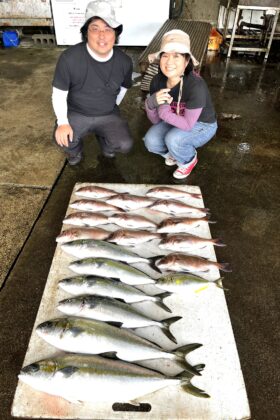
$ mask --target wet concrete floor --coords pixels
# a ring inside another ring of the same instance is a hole
[[[226,297],[247,390],[252,417],[256,420],[279,419],[279,370],[277,360],[279,353],[279,298],[278,274],[279,267],[279,132],[280,88],[279,64],[269,63],[265,66],[245,58],[234,58],[227,64],[223,57],[209,56],[202,72],[209,86],[218,113],[219,129],[216,137],[198,152],[199,164],[185,183],[200,186],[206,207],[210,208],[213,219],[218,223],[211,225],[212,236],[221,238],[228,247],[216,249],[217,259],[231,263],[233,272],[225,275]],[[85,158],[78,167],[69,167],[60,153],[51,143],[51,135],[54,118],[50,101],[52,77],[54,66],[61,49],[36,48],[20,49],[0,50],[1,101],[0,106],[1,129],[0,138],[1,151],[0,168],[1,225],[0,276],[0,394],[1,420],[11,419],[10,411],[17,382],[17,375],[22,365],[56,245],[55,238],[60,231],[72,189],[77,182],[173,184],[172,169],[165,167],[161,158],[150,154],[145,150],[142,138],[149,125],[141,106],[142,95],[137,78],[121,106],[122,112],[129,122],[136,144],[128,156],[120,155],[111,160],[101,157],[93,136],[89,136],[85,142]],[[141,49],[127,49],[133,58],[137,72],[137,58]],[[242,150],[242,143],[247,143],[247,151]]]

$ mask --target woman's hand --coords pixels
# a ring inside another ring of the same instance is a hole
[[[169,94],[170,89],[168,88],[164,88],[166,89],[162,89],[157,92],[156,93],[156,100],[158,104],[158,105],[167,104],[171,104],[171,103],[173,99]]]

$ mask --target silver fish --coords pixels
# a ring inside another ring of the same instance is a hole
[[[168,255],[163,257],[156,260],[155,265],[162,271],[190,272],[207,272],[214,267],[222,271],[229,272],[231,271],[228,263],[220,263],[212,261],[206,259],[201,257],[184,254],[178,253],[172,253]]]
[[[71,294],[76,295],[90,294],[93,295],[109,297],[120,299],[128,303],[131,303],[147,301],[153,302],[158,306],[166,311],[171,312],[171,311],[163,302],[163,300],[171,295],[168,292],[159,294],[152,296],[146,294],[135,287],[124,283],[118,280],[85,275],[83,276],[77,276],[60,280],[58,284],[62,289]]]
[[[52,395],[61,397],[72,403],[79,403],[83,402],[94,403],[104,402],[111,405],[116,402],[130,402],[134,403],[134,400],[157,391],[168,386],[181,386],[184,391],[198,397],[209,398],[208,394],[192,385],[191,380],[193,375],[185,371],[175,377],[169,377],[155,371],[131,363],[90,355],[65,354],[66,355],[49,358],[35,362],[22,368],[19,375],[19,380],[37,390]],[[203,369],[204,365],[199,365],[195,368],[199,370]]]
[[[201,344],[194,343],[175,349],[173,352],[164,350],[157,345],[143,338],[138,336],[129,330],[116,327],[101,321],[75,317],[66,317],[49,320],[40,324],[36,328],[37,334],[47,342],[57,348],[73,353],[90,354],[115,353],[119,359],[131,362],[141,361],[162,358],[176,361],[180,366],[195,375],[201,375],[186,361],[185,357],[189,352],[201,346]]]
[[[73,228],[65,229],[61,234],[57,236],[56,241],[59,243],[63,243],[75,240],[82,239],[91,239],[102,240],[106,239],[110,234],[111,236],[111,232],[105,230],[100,228],[94,228],[80,227],[78,228]]]
[[[65,314],[85,318],[103,321],[120,323],[122,328],[139,328],[153,326],[159,327],[170,340],[177,344],[177,341],[169,329],[171,325],[181,319],[182,317],[179,316],[173,317],[159,321],[157,321],[146,316],[130,305],[112,298],[88,295],[65,299],[58,303],[58,309]]]
[[[117,192],[113,190],[95,185],[88,185],[90,186],[86,186],[78,188],[75,192],[76,195],[88,198],[98,199],[108,197],[117,194]]]
[[[176,214],[189,213],[197,217],[203,217],[208,214],[209,209],[205,208],[199,208],[174,200],[158,200],[148,207],[150,208],[157,211],[163,212],[169,214]]]
[[[109,243],[105,241],[100,240],[86,239],[82,239],[65,243],[60,246],[66,252],[78,258],[84,258],[97,257],[106,258],[118,261],[121,261],[129,263],[133,263],[142,262],[149,263],[149,259],[140,256],[133,252],[128,250],[122,246]]]
[[[143,272],[127,264],[121,262],[103,258],[88,258],[72,262],[69,266],[70,269],[79,274],[85,274],[101,276],[118,279],[127,284],[133,285],[137,285],[154,283],[156,281]]]
[[[153,203],[154,201],[153,199],[142,196],[134,195],[126,193],[120,193],[106,199],[106,202],[123,209],[126,210],[133,210],[147,207]]]
[[[129,246],[135,246],[135,245],[144,243],[161,237],[161,234],[156,232],[152,232],[145,230],[134,230],[124,229],[120,229],[118,230],[113,232],[107,239],[108,242],[113,242],[120,245]]]
[[[101,213],[85,212],[74,212],[65,217],[64,221],[63,219],[63,224],[69,224],[79,226],[87,226],[92,227],[109,223],[108,220],[108,216],[105,215]]]
[[[198,193],[192,193],[172,187],[162,186],[158,186],[160,187],[155,187],[148,190],[146,194],[149,197],[153,197],[162,199],[185,198],[190,198],[201,199],[202,195]]]
[[[187,233],[193,230],[194,228],[205,225],[209,223],[216,223],[215,221],[211,221],[208,217],[197,218],[177,217],[172,217],[164,220],[159,224],[157,231],[160,233]]]
[[[129,214],[125,213],[122,213],[118,214],[114,214],[108,218],[109,222],[125,228],[137,229],[154,228],[157,226],[156,223],[149,219],[143,216],[139,215]]]
[[[81,199],[73,202],[69,205],[72,208],[83,211],[91,211],[95,212],[108,211],[123,211],[121,208],[117,207],[106,202],[101,201],[92,199]]]
[[[202,238],[197,236],[186,234],[177,234],[175,235],[171,235],[161,240],[161,241],[158,245],[160,249],[171,250],[177,252],[182,252],[190,250],[200,249],[210,245],[220,246],[222,247],[226,245],[219,239],[214,239]]]
[[[170,292],[179,294],[189,292],[189,291],[197,293],[207,288],[212,285],[213,285],[219,288],[224,289],[222,283],[222,277],[214,281],[209,281],[197,276],[192,274],[178,273],[172,273],[157,279],[156,286],[162,289]]]

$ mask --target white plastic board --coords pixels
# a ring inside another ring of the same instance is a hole
[[[138,402],[151,404],[151,412],[118,412],[113,410],[111,405],[97,404],[92,405],[88,404],[75,405],[59,397],[53,396],[34,390],[19,380],[12,408],[12,415],[16,417],[73,419],[104,419],[191,420],[238,420],[250,418],[250,412],[241,368],[223,290],[218,288],[212,283],[208,288],[191,293],[173,294],[164,301],[172,310],[172,316],[182,316],[181,320],[172,325],[171,330],[178,342],[178,346],[167,339],[157,327],[139,328],[137,334],[154,341],[167,350],[191,343],[203,343],[202,347],[189,354],[186,359],[192,364],[205,363],[206,367],[201,377],[192,378],[192,383],[209,394],[211,398],[201,399],[186,393],[179,387],[169,387],[143,397]],[[55,348],[48,344],[36,334],[35,329],[39,323],[62,315],[56,308],[58,301],[71,295],[57,288],[58,280],[75,275],[68,267],[70,261],[77,259],[64,253],[58,244],[56,249],[43,295],[23,365],[25,366],[31,363],[58,353]],[[96,184],[120,192],[129,192],[133,194],[142,195],[155,185],[113,184]],[[152,317],[159,320],[171,315],[152,303],[144,302],[133,305]],[[147,362],[145,366],[155,368],[166,374],[176,374],[180,372],[175,365],[159,360]],[[157,247],[158,239],[150,243],[134,248],[134,251],[146,257],[164,253]],[[148,209],[134,211],[158,222],[170,216],[152,211]],[[214,247],[210,245],[196,253],[216,262]],[[193,234],[211,239],[208,225],[194,229]],[[144,264],[134,265],[156,278],[161,276]],[[200,207],[205,207],[202,199],[186,199],[186,203]],[[218,279],[221,273],[215,268],[211,273],[203,275],[210,280]],[[191,192],[200,193],[199,186],[181,186],[176,187]],[[75,189],[89,184],[76,184],[69,202],[82,198],[74,195]],[[109,230],[115,230],[119,227],[112,225],[100,226]],[[67,214],[76,211],[68,207]],[[141,286],[144,291],[149,286]]]
[[[116,20],[123,25],[123,31],[120,37],[119,45],[126,46],[144,46],[148,45],[152,38],[163,24],[169,17],[170,0],[107,0],[115,10]],[[58,45],[73,45],[81,41],[80,29],[83,25],[85,21],[85,11],[89,0],[52,0],[52,10],[55,28],[56,40]]]

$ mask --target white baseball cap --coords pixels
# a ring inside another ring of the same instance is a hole
[[[115,20],[115,12],[111,4],[106,1],[102,1],[94,0],[96,1],[92,1],[87,5],[85,15],[85,21],[93,17],[97,17],[102,19],[104,21],[111,27],[114,29],[118,28],[119,34],[122,32],[123,28],[122,24]]]

